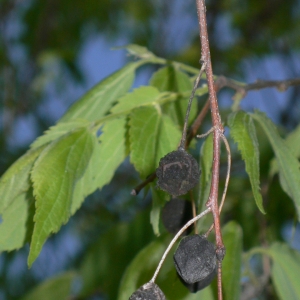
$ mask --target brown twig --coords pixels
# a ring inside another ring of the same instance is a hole
[[[273,81],[257,80],[256,82],[248,84],[242,84],[224,76],[218,76],[218,77],[217,81],[220,88],[226,87],[231,88],[245,95],[248,91],[253,90],[259,90],[261,89],[274,87],[278,89],[280,91],[284,91],[288,89],[290,87],[300,85],[300,78],[289,79],[283,80]]]
[[[222,291],[221,268],[221,262],[225,254],[225,249],[222,238],[218,204],[219,169],[220,165],[220,138],[224,131],[219,113],[218,104],[214,85],[213,74],[209,46],[206,18],[206,9],[204,0],[196,0],[197,11],[199,26],[201,46],[201,59],[206,66],[207,83],[209,92],[212,123],[215,129],[213,133],[213,154],[212,179],[210,193],[206,206],[212,208],[216,238],[216,254],[219,262],[218,265],[218,300],[222,300]]]

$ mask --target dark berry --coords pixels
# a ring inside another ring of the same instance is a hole
[[[191,293],[195,293],[203,289],[209,285],[211,285],[210,284],[216,276],[217,274],[217,264],[214,271],[209,275],[201,280],[192,284],[189,284],[184,281],[180,276],[178,273],[177,273],[181,281],[188,289]]]
[[[175,234],[193,217],[192,210],[192,206],[190,201],[188,201],[181,199],[177,198],[173,198],[169,201],[168,201],[162,210],[162,221],[165,227],[170,233]],[[192,228],[191,225],[187,230],[186,232]]]
[[[216,273],[217,264],[215,248],[214,244],[210,242],[203,236],[195,235],[191,235],[186,237],[182,239],[174,255],[174,261],[177,272],[184,282],[188,284],[194,284],[203,281],[203,285],[204,287],[210,283],[214,277]]]
[[[199,179],[200,173],[197,161],[188,153],[184,149],[180,149],[169,153],[160,160],[156,173],[158,180],[157,185],[163,190],[176,197],[177,196],[185,194],[190,190],[198,183]]]
[[[158,286],[154,283],[152,282],[148,282],[142,286],[130,296],[129,300],[166,300],[165,296]]]

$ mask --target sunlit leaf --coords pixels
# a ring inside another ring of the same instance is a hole
[[[116,170],[124,160],[127,154],[126,151],[126,129],[125,127],[126,123],[125,116],[106,122],[103,128],[98,142],[95,143],[94,149],[87,168],[83,176],[78,181],[74,191],[72,203],[72,214],[76,211],[81,204],[85,197],[94,192],[97,188],[101,188],[110,182]]]
[[[276,159],[278,164],[279,172],[279,177],[281,185],[283,189],[291,198],[294,202],[298,214],[298,218],[300,221],[300,165],[298,160],[293,154],[282,138],[279,135],[277,130],[275,126],[270,119],[266,117],[266,115],[258,111],[251,115],[261,126],[265,132],[269,140],[275,154]]]
[[[47,237],[53,232],[57,232],[62,224],[66,223],[70,215],[72,197],[76,183],[82,176],[88,164],[93,151],[94,143],[93,135],[86,128],[81,128],[53,142],[44,149],[35,163],[31,174],[34,190],[34,195],[36,199],[36,212],[34,218],[35,225],[32,237],[28,261],[29,267],[38,255]]]
[[[141,87],[133,90],[133,92],[127,94],[118,100],[118,103],[111,109],[111,113],[117,113],[124,112],[128,114],[132,109],[148,104],[154,103],[159,99],[161,95],[159,91],[156,88],[149,86],[145,87]]]
[[[16,196],[13,202],[3,211],[1,216],[0,231],[0,251],[9,251],[21,248],[27,240],[27,236],[31,234],[33,222],[34,205],[34,201],[33,197],[31,193],[27,192],[28,193],[23,193]]]
[[[242,255],[242,229],[238,224],[234,222],[230,222],[222,229],[223,235],[223,239],[226,249],[226,254],[222,263],[222,277],[224,292],[225,299],[232,300],[239,300],[240,298],[241,287],[240,283],[241,279]]]
[[[263,200],[260,191],[259,164],[259,151],[255,128],[252,119],[249,115],[242,111],[240,111],[231,114],[228,119],[228,124],[230,128],[230,134],[233,139],[237,144],[240,151],[246,167],[246,172],[248,173],[253,193],[257,206],[262,213],[265,213],[263,206]]]
[[[20,298],[20,300],[54,300],[52,299],[63,300],[68,299],[72,294],[73,283],[76,278],[77,274],[74,272],[67,272],[49,279],[37,286],[27,293],[24,297]]]
[[[32,148],[36,148],[42,145],[44,145],[55,140],[68,133],[78,128],[82,127],[86,127],[91,123],[86,120],[80,119],[75,119],[77,120],[72,120],[65,122],[61,122],[56,125],[51,127],[46,131],[45,131],[43,135],[37,138],[30,146]]]
[[[101,118],[109,111],[113,104],[118,98],[122,96],[128,91],[132,84],[134,79],[134,73],[136,69],[142,63],[138,62],[130,63],[121,69],[117,71],[99,83],[81,98],[73,104],[63,117],[62,116],[61,122],[64,122],[78,118],[83,119],[90,121],[94,121]]]
[[[271,246],[270,252],[272,259],[272,278],[276,290],[280,299],[285,300],[287,299],[292,300],[296,300],[300,299],[299,271],[300,267],[300,255],[299,251],[294,250],[290,248],[284,244],[276,243]]]
[[[30,150],[28,151],[15,162],[3,175],[0,180],[0,193],[1,197],[0,206],[0,214],[5,210],[7,206],[13,202],[17,196],[25,192],[29,189],[30,185],[29,175],[34,162],[38,156],[43,150],[45,148],[41,147],[36,149]]]

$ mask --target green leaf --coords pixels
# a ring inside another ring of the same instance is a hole
[[[109,111],[113,104],[118,98],[122,96],[128,91],[132,84],[134,79],[134,73],[137,67],[141,65],[142,62],[137,62],[133,63],[130,63],[121,69],[117,71],[99,83],[81,98],[75,102],[62,118],[60,122],[64,122],[78,118],[83,119],[90,121],[94,121],[104,116]]]
[[[173,92],[186,93],[186,92],[190,93],[193,87],[190,77],[185,73],[179,70],[172,65],[170,65],[160,69],[154,73],[150,81],[150,84],[155,87],[161,92],[171,91]],[[184,118],[185,116],[189,98],[187,97],[180,97],[177,101],[166,103],[162,105],[162,110],[165,114],[170,116],[175,123],[183,127]],[[193,120],[197,114],[197,101],[194,100],[191,108],[189,121]]]
[[[24,193],[17,195],[10,205],[6,207],[2,214],[2,220],[0,226],[0,251],[9,251],[21,248],[25,243],[27,241],[27,237],[32,233],[33,218],[34,208],[34,201],[32,193]]]
[[[34,162],[40,153],[43,151],[44,147],[43,147],[27,151],[23,156],[22,156],[5,172],[1,178],[0,183],[0,193],[1,197],[0,206],[0,214],[2,214],[5,209],[14,201],[17,196],[27,191],[31,185],[29,179],[30,171],[32,167]]]
[[[110,182],[116,170],[124,160],[127,154],[126,151],[126,120],[124,116],[123,118],[114,119],[107,122],[102,129],[102,132],[99,139],[100,143],[96,142],[94,148],[89,164],[82,178],[79,179],[76,185],[72,202],[72,214],[76,211],[86,196],[94,192],[97,188],[101,188]]]
[[[118,300],[128,300],[131,294],[143,284],[149,281],[153,275],[155,270],[156,265],[159,261],[167,245],[167,241],[169,241],[169,237],[163,235],[151,243],[139,252],[137,256],[133,260],[130,264],[125,273],[122,279],[119,289],[119,293]]]
[[[137,252],[146,245],[153,239],[153,235],[148,216],[150,215],[148,210],[136,215],[135,219],[129,223],[118,223],[102,235],[93,244],[82,261],[80,268],[80,275],[82,276],[83,284],[80,294],[82,297],[86,297],[97,289],[101,289],[108,297],[110,299],[117,299],[118,288],[121,278],[127,266]]]
[[[19,300],[51,300],[55,299],[60,300],[64,300],[68,299],[72,294],[72,286],[77,274],[74,272],[67,272],[47,280],[33,289],[24,296]]]
[[[112,114],[124,112],[128,114],[132,109],[145,105],[149,104],[154,103],[161,97],[161,94],[156,88],[149,86],[145,87],[141,87],[136,89],[135,88],[133,92],[127,94],[123,97],[119,99],[117,104],[110,110]]]
[[[34,195],[36,199],[36,213],[34,217],[35,224],[31,242],[28,263],[30,267],[39,254],[44,243],[50,233],[58,231],[62,224],[66,223],[70,215],[72,197],[76,183],[83,175],[88,164],[93,151],[94,143],[93,135],[85,128],[81,128],[51,143],[45,148],[36,161],[32,170],[31,177],[34,189]]]
[[[229,222],[223,229],[223,238],[226,249],[226,254],[222,263],[222,276],[224,292],[225,299],[232,300],[239,300],[240,298],[241,287],[240,282],[241,278],[242,256],[242,229],[237,223],[233,222]]]
[[[162,114],[158,106],[154,107],[142,107],[133,111],[130,117],[130,132],[131,161],[140,175],[144,178],[152,173],[158,165],[160,158],[177,148],[181,137],[181,133],[168,116]]]
[[[270,142],[274,152],[278,164],[279,172],[279,177],[281,185],[283,189],[291,198],[294,202],[298,215],[298,220],[300,220],[300,168],[299,170],[300,165],[298,160],[293,154],[282,138],[280,137],[278,132],[275,126],[270,119],[266,117],[266,115],[260,112],[256,111],[252,116],[261,126],[265,132]]]
[[[273,260],[272,271],[272,278],[276,290],[280,299],[285,300],[287,299],[292,300],[296,300],[300,299],[299,271],[300,269],[300,253],[297,251],[290,248],[285,244],[276,243],[271,246],[270,251]]]
[[[263,200],[260,191],[259,166],[259,151],[255,128],[251,117],[243,111],[239,111],[231,114],[228,119],[228,124],[230,128],[230,134],[233,139],[238,145],[238,149],[240,150],[241,154],[246,166],[246,172],[248,173],[253,193],[257,206],[262,213],[266,213],[263,207]]]
[[[72,120],[65,122],[61,122],[56,125],[51,127],[41,136],[36,139],[30,146],[32,148],[36,148],[42,145],[44,145],[55,140],[68,133],[72,131],[81,127],[88,127],[91,123],[87,121],[82,119],[75,119],[77,120]]]

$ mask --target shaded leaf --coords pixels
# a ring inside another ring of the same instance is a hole
[[[300,253],[297,251],[290,248],[285,244],[276,243],[271,246],[269,251],[273,259],[272,272],[271,274],[274,285],[280,299],[285,300],[287,299],[292,300],[296,300],[300,299],[299,271],[300,267]]]
[[[288,135],[285,140],[285,142],[287,146],[290,150],[293,155],[299,159],[300,157],[300,125],[298,125],[295,130],[294,130],[290,133]],[[278,173],[278,165],[276,160],[275,158],[271,160],[270,165],[270,176],[273,176]]]
[[[61,122],[64,122],[78,118],[85,119],[90,121],[94,121],[101,118],[109,111],[113,104],[118,98],[122,96],[128,91],[132,84],[134,79],[134,72],[137,67],[141,65],[141,62],[137,62],[133,63],[130,63],[103,80],[94,87],[81,98],[73,104],[63,117],[62,116]]]
[[[223,234],[223,238],[226,249],[226,254],[222,263],[222,277],[224,293],[225,299],[232,300],[239,300],[240,298],[241,287],[240,283],[241,279],[242,255],[242,229],[237,223],[233,222],[229,222],[222,230]]]
[[[300,168],[299,170],[300,165],[298,160],[293,154],[282,138],[280,137],[278,132],[275,126],[270,119],[265,116],[267,115],[257,111],[251,115],[261,126],[265,132],[270,142],[274,152],[278,164],[279,172],[279,177],[281,185],[283,189],[291,198],[294,202],[298,214],[298,218],[300,221]]]
[[[160,233],[159,227],[160,221],[161,210],[167,200],[168,200],[169,196],[167,193],[161,190],[158,190],[155,184],[151,184],[152,205],[152,207],[150,215],[150,222],[152,225],[153,230],[156,236],[157,234],[157,237]]]
[[[162,235],[139,252],[132,261],[126,270],[120,285],[119,290],[118,300],[128,300],[131,294],[135,291],[142,285],[151,279],[158,264],[162,256],[170,241],[169,235]],[[188,289],[181,283],[176,273],[175,267],[173,261],[172,250],[167,257],[157,278],[156,283],[164,293],[167,299],[177,300],[199,300],[197,299],[214,300],[210,286],[201,291],[195,294],[190,293]]]
[[[61,300],[65,300],[69,298],[72,290],[72,286],[77,274],[74,272],[67,272],[49,279],[39,285],[33,289],[24,296],[19,300],[54,300],[52,299]]]
[[[148,210],[136,215],[135,219],[129,223],[118,223],[101,236],[92,246],[87,252],[87,254],[82,261],[80,268],[80,272],[83,282],[83,286],[80,295],[83,296],[88,296],[95,290],[100,288],[110,299],[116,299],[118,291],[117,287],[125,270],[126,267],[140,249],[152,240],[153,236],[152,230],[148,218],[149,212]]]
[[[31,242],[28,263],[30,266],[39,254],[44,243],[50,233],[58,231],[62,224],[66,222],[70,216],[71,202],[76,183],[83,175],[93,151],[94,143],[93,135],[85,128],[81,128],[53,142],[44,149],[35,163],[31,174],[34,190],[34,195],[36,199],[36,213],[34,217],[35,224]]]
[[[240,151],[246,167],[246,172],[248,173],[255,201],[257,206],[262,213],[266,213],[263,207],[263,200],[260,191],[259,166],[259,151],[255,128],[252,119],[249,115],[242,111],[240,111],[230,114],[228,120],[228,124],[230,128],[230,134],[233,139],[237,144]]]
[[[161,114],[159,108],[155,107],[143,107],[133,111],[130,117],[130,137],[131,157],[131,161],[140,175],[144,178],[152,173],[158,165],[160,158],[178,147],[181,135],[180,132],[168,116]]]
[[[154,73],[150,80],[150,85],[154,86],[161,92],[169,91],[183,93],[188,92],[188,95],[191,91],[193,86],[190,77],[185,73],[179,70],[172,65],[170,65],[159,69],[156,73]],[[184,119],[188,103],[188,96],[186,97],[180,97],[177,101],[166,103],[162,105],[162,109],[163,113],[168,114],[177,125],[183,126]],[[197,113],[197,103],[194,99],[190,112],[189,123],[194,119]]]

